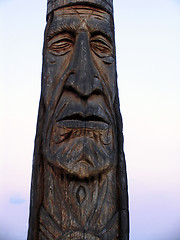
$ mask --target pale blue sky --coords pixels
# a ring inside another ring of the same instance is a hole
[[[124,126],[125,147],[128,175],[130,202],[130,217],[131,231],[130,240],[180,240],[180,123],[180,0],[114,0],[116,33],[117,63],[119,90]],[[0,240],[25,240],[27,231],[32,157],[40,91],[43,36],[46,14],[46,1],[34,0],[29,1],[19,0],[0,0],[0,80],[0,157]]]

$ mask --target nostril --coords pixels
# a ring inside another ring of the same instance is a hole
[[[71,88],[72,87],[74,82],[75,82],[75,71],[71,71],[67,76],[66,81],[65,79],[64,87],[67,88]]]
[[[102,90],[98,89],[95,89],[92,93],[92,94],[97,95],[103,95],[103,94]]]
[[[86,102],[87,102],[87,101],[89,97],[90,96],[82,95],[80,96],[83,101]]]
[[[83,101],[87,101],[89,97],[89,95],[90,94],[86,95],[80,91],[76,88],[72,87],[74,86],[69,85],[65,85],[64,87],[64,91],[69,92],[69,93],[75,95],[73,96],[77,96],[77,97],[82,99]]]

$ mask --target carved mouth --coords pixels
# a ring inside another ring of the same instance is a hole
[[[96,129],[103,130],[104,130],[109,128],[109,124],[101,117],[94,115],[86,115],[79,113],[77,114],[73,114],[57,120],[57,125],[60,127],[75,128]]]

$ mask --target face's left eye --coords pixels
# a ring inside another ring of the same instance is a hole
[[[113,55],[113,48],[111,44],[104,36],[100,35],[96,35],[91,38],[90,43],[91,47],[95,54],[99,56],[101,58],[108,57]]]
[[[74,44],[74,36],[68,33],[61,33],[54,37],[50,40],[48,42],[48,48],[51,53],[55,55],[61,56],[66,54],[71,51]]]

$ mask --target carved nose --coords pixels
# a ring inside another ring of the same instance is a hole
[[[89,41],[88,34],[85,32],[81,32],[78,37],[76,42],[75,47],[74,55],[72,56],[71,65],[71,74],[67,80],[65,84],[66,87],[75,91],[82,97],[87,97],[94,93],[101,93],[102,91],[102,85],[99,76],[98,72],[95,67],[91,54],[90,46]]]

